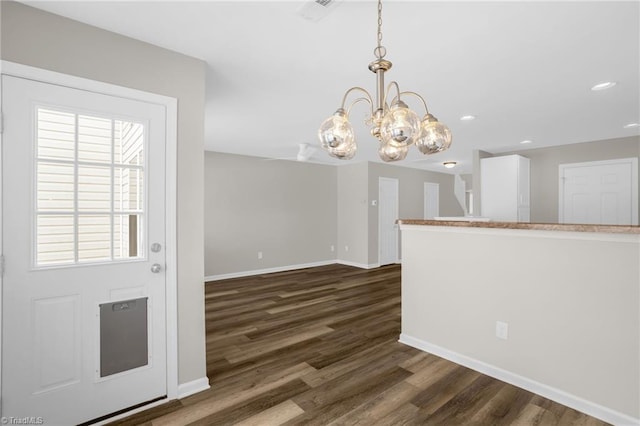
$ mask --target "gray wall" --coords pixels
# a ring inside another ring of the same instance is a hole
[[[238,155],[207,152],[205,156],[205,275],[214,278],[221,276],[264,269],[336,260],[364,267],[378,264],[378,206],[371,206],[371,200],[378,199],[378,177],[389,177],[399,179],[399,212],[401,218],[423,218],[423,182],[440,183],[440,211],[442,215],[455,216],[463,214],[453,194],[453,175],[367,162],[331,166],[291,161],[271,160]],[[258,260],[258,251],[262,251],[263,258]]]
[[[460,228],[443,230],[426,226],[403,227],[402,306],[402,340],[445,356],[457,356],[455,361],[511,379],[522,385],[530,384],[538,392],[548,392],[568,401],[579,399],[579,405],[603,413],[594,403],[635,418],[640,417],[640,308],[639,304],[640,240],[639,235],[526,230]],[[508,322],[508,340],[500,340],[495,336],[496,321]],[[618,421],[618,424],[637,424],[630,422]]]
[[[337,167],[338,184],[337,195],[338,250],[338,259],[362,265],[368,265],[368,225],[369,221],[368,210],[368,162],[346,164]]]
[[[640,157],[640,136],[630,137],[566,145],[562,146],[515,151],[511,153],[497,154],[498,155],[518,154],[530,159],[531,175],[531,222],[548,223],[557,223],[559,206],[559,165],[563,164],[635,157]]]
[[[1,59],[9,61],[178,98],[178,116],[177,191],[178,203],[177,220],[179,370],[180,384],[206,377],[204,316],[203,263],[203,164],[205,65],[202,61],[26,6],[20,3],[1,1],[2,14],[1,29],[2,36]]]
[[[332,166],[281,160],[268,160],[255,157],[209,152],[205,152],[205,276],[212,276],[277,267],[310,263],[336,259],[336,252],[331,252],[331,246],[336,246],[337,231],[336,226],[336,168]],[[262,251],[263,259],[258,259],[258,251]]]
[[[439,207],[441,216],[461,216],[465,214],[455,198],[454,191],[454,175],[440,173],[380,163],[368,163],[368,200],[378,200],[379,178],[383,177],[399,179],[399,219],[422,219],[424,215],[424,182],[439,183]],[[378,262],[378,208],[373,206],[368,202],[368,264],[374,264]]]

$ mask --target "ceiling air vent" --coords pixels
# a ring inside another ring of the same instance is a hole
[[[329,14],[340,2],[337,0],[316,0],[312,1],[307,1],[298,9],[297,14],[306,20],[312,22],[317,22]]]

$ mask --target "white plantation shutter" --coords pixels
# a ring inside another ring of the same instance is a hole
[[[37,107],[36,112],[36,204],[35,225],[36,233],[35,266],[42,266],[111,261],[142,257],[139,247],[144,238],[144,163],[145,129],[143,124],[106,117],[100,117],[49,108]]]

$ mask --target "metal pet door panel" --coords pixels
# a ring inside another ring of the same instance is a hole
[[[136,299],[100,304],[100,378],[144,366],[148,364],[148,340],[147,297]]]

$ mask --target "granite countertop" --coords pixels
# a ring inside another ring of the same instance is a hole
[[[534,230],[557,231],[580,232],[612,233],[621,234],[640,234],[640,226],[614,225],[598,225],[576,224],[531,223],[509,222],[501,222],[461,221],[431,220],[408,219],[399,219],[397,224],[405,225],[442,226],[459,227],[482,228],[515,229]]]

